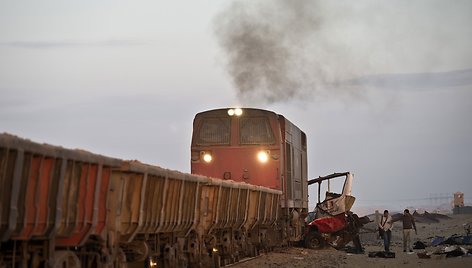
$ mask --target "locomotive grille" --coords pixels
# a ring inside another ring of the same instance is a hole
[[[246,118],[241,118],[240,123],[240,143],[245,145],[254,144],[274,144],[274,137],[268,118],[264,117],[248,117]]]
[[[198,134],[197,145],[229,145],[230,141],[230,128],[231,122],[229,118],[205,118],[203,121]]]

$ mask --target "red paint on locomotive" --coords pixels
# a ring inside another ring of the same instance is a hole
[[[196,115],[194,120],[191,150],[191,173],[217,178],[244,182],[283,191],[284,193],[282,207],[308,208],[307,187],[306,135],[301,130],[281,115],[266,110],[245,108],[239,110],[239,116],[237,109],[219,109],[202,112]],[[266,163],[259,158],[260,153],[262,157],[267,157]],[[204,161],[208,154],[212,157],[208,161]]]

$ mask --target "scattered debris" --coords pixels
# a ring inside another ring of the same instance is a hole
[[[470,236],[462,236],[454,235],[446,239],[443,237],[438,236],[433,239],[431,245],[436,248],[430,253],[425,251],[423,252],[418,252],[417,255],[420,258],[431,258],[431,254],[438,255],[443,255],[447,258],[451,257],[468,256],[472,256],[471,249],[467,249],[458,245],[470,245]],[[415,244],[415,249],[419,249],[423,246],[427,246],[422,242],[418,240]],[[422,248],[425,249],[426,247]]]
[[[420,241],[416,241],[413,245],[414,245],[413,248],[414,249],[424,249],[426,248],[426,244]]]
[[[434,247],[439,245],[443,243],[445,239],[445,237],[441,236],[437,236],[433,238],[431,243],[432,247],[433,245]]]
[[[446,257],[455,257],[462,256],[468,253],[469,252],[465,249],[461,247],[455,246],[449,246],[445,248],[444,247],[444,252],[446,255]]]
[[[472,240],[471,242],[472,237],[469,235],[462,236],[455,234],[453,235],[446,239],[446,238],[441,236],[437,236],[433,238],[431,244],[432,246],[445,245],[472,245]]]
[[[373,251],[375,252],[369,252],[368,255],[369,257],[374,258],[395,258],[395,252],[377,251]]]
[[[344,247],[344,251],[349,254],[364,254],[364,249],[360,250],[355,247],[349,245]]]
[[[470,244],[470,235],[469,237],[465,236],[453,235],[441,243],[441,244],[450,245],[463,245]]]
[[[431,254],[426,252],[418,252],[417,255],[419,258],[424,259],[429,259],[431,258]]]

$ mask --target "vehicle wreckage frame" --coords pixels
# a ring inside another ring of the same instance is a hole
[[[308,185],[318,184],[318,201],[314,211],[309,214],[306,220],[307,226],[304,241],[304,245],[309,248],[315,249],[319,249],[329,245],[337,249],[341,249],[348,243],[352,241],[358,251],[362,251],[359,238],[359,232],[363,225],[371,221],[366,217],[359,218],[357,214],[352,213],[350,210],[354,204],[355,198],[351,193],[353,174],[349,172],[335,173],[325,176],[309,180]],[[330,191],[329,183],[331,179],[339,178],[344,177],[345,179],[341,193],[335,193]],[[321,202],[321,184],[326,181],[328,182],[328,188],[325,199]]]

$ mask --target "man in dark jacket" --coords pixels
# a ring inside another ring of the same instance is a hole
[[[408,209],[405,209],[403,215],[401,219],[403,223],[403,251],[405,252],[410,251],[408,252],[413,252],[412,248],[411,239],[411,232],[414,227],[414,229],[416,234],[417,234],[417,230],[413,216],[410,214]]]

